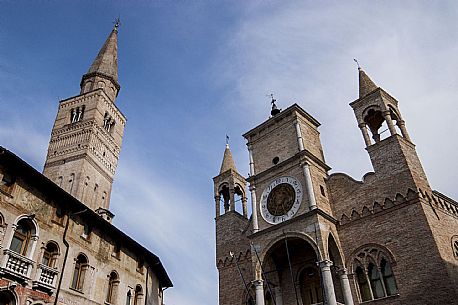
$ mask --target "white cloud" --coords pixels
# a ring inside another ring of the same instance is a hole
[[[273,3],[251,5],[245,17],[231,39],[222,51],[222,59],[227,58],[221,68],[225,81],[236,84],[237,97],[232,103],[237,104],[242,113],[243,124],[250,128],[267,118],[269,104],[265,95],[271,91],[276,94],[279,106],[284,108],[296,101],[323,124],[320,128],[327,162],[337,171],[347,172],[359,179],[365,171],[371,170],[360,133],[348,103],[357,98],[357,70],[352,58],[358,58],[363,67],[375,82],[397,98],[408,128],[418,147],[418,151],[433,186],[454,197],[458,197],[454,183],[458,170],[456,162],[450,162],[458,146],[457,141],[451,141],[450,136],[458,133],[458,125],[450,123],[458,118],[458,109],[455,105],[458,61],[457,55],[458,35],[455,15],[451,13],[457,11],[457,4],[452,2],[437,4],[412,2],[392,3],[385,2],[319,3],[294,2],[271,4]]]

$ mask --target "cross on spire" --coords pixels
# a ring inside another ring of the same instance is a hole
[[[114,30],[116,30],[116,32],[121,24],[120,18],[118,15],[117,19],[116,17],[113,23],[114,25]]]

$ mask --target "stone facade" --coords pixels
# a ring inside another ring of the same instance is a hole
[[[56,119],[53,127],[43,174],[94,210],[100,208],[104,214],[108,210],[112,184],[120,152],[126,119],[119,109],[115,106],[115,100],[120,87],[117,81],[117,27],[111,33],[87,73],[82,78],[80,95],[60,101]],[[110,221],[112,216],[106,216]]]
[[[343,173],[329,173],[330,168],[325,162],[318,132],[319,123],[296,104],[280,112],[273,106],[272,117],[245,134],[250,160],[249,189],[251,193],[252,213],[251,218],[226,209],[221,213],[221,182],[223,176],[240,176],[234,168],[214,177],[216,206],[216,263],[219,273],[219,304],[273,304],[277,305],[340,304],[458,304],[458,203],[431,188],[402,118],[396,99],[380,88],[360,68],[359,73],[360,90],[358,99],[350,104],[353,109],[374,169],[358,181]],[[291,192],[288,185],[297,186],[296,195]],[[387,127],[388,134],[378,132],[383,126]],[[293,209],[299,200],[297,211]],[[279,206],[284,209],[278,214]]]
[[[163,289],[173,286],[158,257],[111,224],[114,215],[108,210],[112,182],[118,160],[126,119],[114,104],[115,98],[120,87],[117,82],[117,27],[116,25],[87,74],[83,77],[80,95],[60,102],[56,119],[52,132],[44,173],[40,173],[11,152],[0,146],[0,304],[16,305],[47,304],[73,305],[94,304],[122,305],[126,304],[143,305],[163,305]]]

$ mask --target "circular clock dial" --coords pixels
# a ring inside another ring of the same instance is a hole
[[[302,199],[302,187],[300,183],[295,177],[285,176],[276,179],[269,184],[262,193],[261,202],[261,215],[268,223],[275,224],[290,219],[296,213],[300,206]]]

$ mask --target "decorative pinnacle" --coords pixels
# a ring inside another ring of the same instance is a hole
[[[114,30],[116,30],[116,32],[121,24],[120,17],[118,16],[113,23],[114,25]]]
[[[226,133],[226,147],[229,147],[229,137]]]

